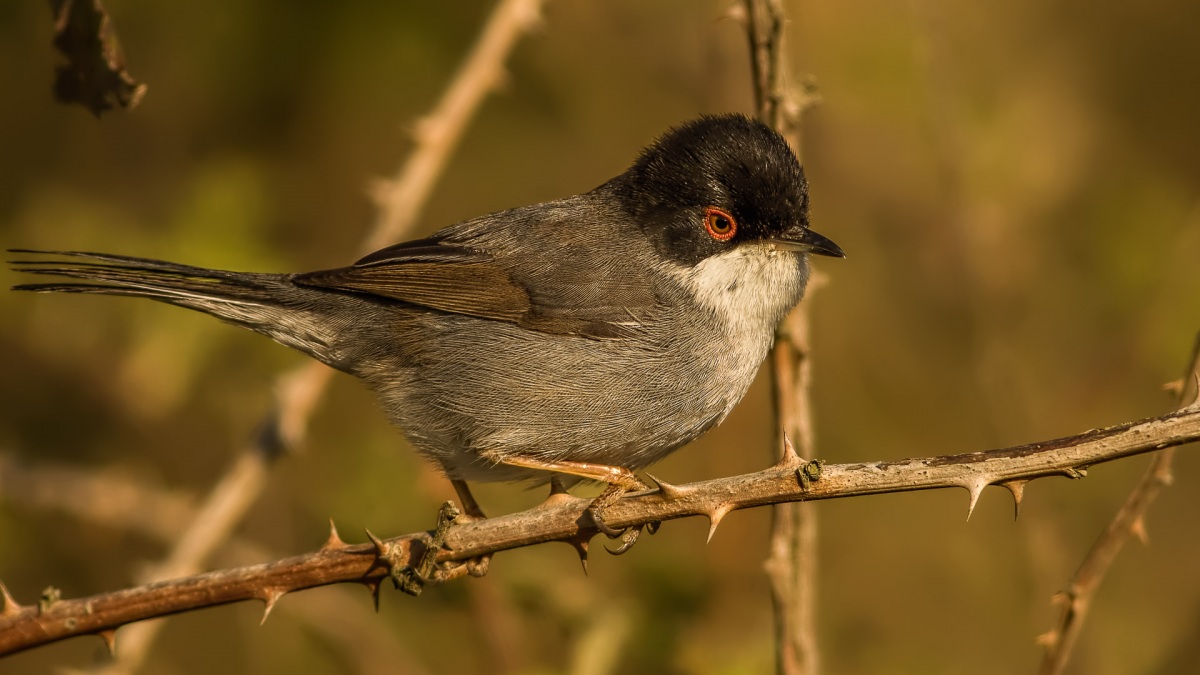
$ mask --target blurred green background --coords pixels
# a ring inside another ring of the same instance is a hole
[[[1077,0],[970,2],[788,2],[791,65],[816,77],[824,103],[806,118],[802,150],[812,189],[814,227],[846,248],[848,260],[816,262],[831,281],[815,298],[816,409],[820,455],[836,463],[962,452],[1049,438],[1164,412],[1173,404],[1160,385],[1179,376],[1200,320],[1200,8],[1193,0],[1091,3]],[[104,250],[239,270],[294,271],[346,264],[375,217],[367,186],[396,170],[410,148],[406,130],[434,104],[490,10],[490,2],[109,1],[132,73],[150,86],[141,107],[95,119],[83,109],[52,104],[51,18],[44,2],[0,3],[0,242],[5,246]],[[554,545],[500,554],[489,575],[408,597],[386,591],[378,617],[358,587],[324,588],[285,598],[262,628],[257,602],[172,618],[145,668],[151,673],[560,672],[762,673],[773,667],[771,609],[762,569],[770,511],[731,514],[707,547],[700,519],[669,523],[621,559],[595,554],[587,577],[569,547]],[[52,466],[185,499],[207,492],[271,401],[269,383],[304,357],[203,316],[147,301],[0,293],[0,449],[9,479],[0,495],[0,577],[23,603],[54,583],[70,598],[126,587],[168,544],[100,515],[115,492],[90,505],[94,519],[65,512],[67,489],[35,500],[12,481],[16,465],[39,476]],[[965,492],[948,490],[821,503],[820,640],[828,673],[1030,673],[1042,655],[1033,640],[1058,617],[1050,603],[1149,461],[1142,457],[1093,468],[1085,480],[1046,479],[1031,484],[1018,522],[1006,491],[988,489],[968,524]],[[704,112],[751,111],[745,38],[723,1],[550,3],[543,28],[522,42],[511,59],[507,87],[485,103],[421,218],[421,234],[473,215],[587,190],[622,170],[664,128]],[[361,527],[390,535],[427,528],[450,487],[421,463],[356,382],[339,375],[314,419],[307,451],[281,461],[267,491],[213,568],[304,552],[320,545],[331,515],[349,541],[362,541]],[[1147,519],[1151,545],[1130,544],[1104,583],[1079,644],[1072,673],[1200,673],[1200,456],[1189,447],[1180,453],[1176,478]],[[763,379],[723,426],[654,468],[656,475],[682,482],[755,470],[771,462],[769,401]],[[103,660],[100,640],[79,638],[0,661],[0,673],[41,672]],[[543,496],[502,484],[476,492],[491,513],[524,508]]]

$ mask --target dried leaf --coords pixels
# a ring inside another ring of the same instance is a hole
[[[138,104],[145,92],[146,85],[138,82],[126,71],[124,57],[111,21],[100,0],[52,0],[51,4],[55,15],[55,33],[53,44],[67,59],[67,64],[57,68],[54,89],[55,99],[63,103],[80,103],[98,117],[103,112],[116,106],[131,108]]]

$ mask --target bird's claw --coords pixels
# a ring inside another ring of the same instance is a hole
[[[640,527],[631,527],[624,530],[619,536],[621,543],[615,548],[604,547],[611,555],[618,556],[623,554],[632,548],[634,544],[638,541],[642,528]]]
[[[609,538],[614,539],[621,537],[629,528],[616,529],[608,525],[604,520],[600,509],[595,508],[594,504],[588,507],[587,512],[595,528]]]
[[[395,587],[408,595],[419,596],[425,585],[431,582],[440,580],[450,570],[440,570],[437,559],[439,551],[444,548],[448,533],[461,516],[461,511],[452,501],[446,501],[439,510],[436,528],[432,535],[427,535],[423,552],[413,565],[399,565],[393,556],[382,556],[389,567],[389,575]],[[482,571],[473,568],[466,571],[474,576],[481,576],[486,572],[487,560],[482,562]]]
[[[621,543],[615,548],[606,548],[612,555],[620,555],[628,551],[637,541],[643,528],[641,525],[618,529],[608,525],[603,516],[603,512],[618,501],[625,494],[627,490],[618,485],[610,484],[606,490],[596,497],[588,507],[586,512],[597,531],[602,533],[610,539],[620,539]],[[655,534],[659,525],[658,521],[646,524],[645,528],[651,534]]]

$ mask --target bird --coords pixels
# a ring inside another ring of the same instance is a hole
[[[841,247],[809,228],[809,193],[804,171],[788,143],[764,123],[738,113],[700,117],[669,129],[642,151],[628,169],[586,193],[466,219],[425,237],[376,250],[350,265],[299,274],[234,272],[108,253],[9,249],[33,258],[11,261],[17,271],[70,279],[13,286],[16,290],[144,297],[202,312],[271,338],[363,381],[415,449],[448,476],[470,515],[483,517],[469,490],[468,481],[506,481],[536,484],[598,481],[608,486],[587,510],[598,529],[613,537],[623,533],[605,525],[602,512],[628,491],[646,487],[635,474],[721,423],[745,394],[772,345],[777,325],[801,299],[810,275],[809,254],[844,257]]]

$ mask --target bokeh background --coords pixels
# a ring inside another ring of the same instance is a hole
[[[814,296],[815,394],[820,455],[830,461],[865,461],[976,450],[1054,437],[1164,412],[1173,404],[1160,385],[1179,377],[1200,319],[1200,4],[1189,0],[1091,3],[1075,0],[968,2],[790,2],[789,59],[794,71],[813,75],[824,102],[804,122],[803,157],[812,186],[814,227],[846,248],[848,260],[816,262],[831,282]],[[349,262],[376,214],[367,186],[396,170],[410,147],[406,129],[432,106],[486,18],[491,2],[109,1],[133,74],[150,86],[141,107],[95,119],[83,109],[52,104],[51,20],[45,2],[0,2],[0,244],[8,246],[105,250],[233,269],[294,272]],[[219,478],[268,405],[272,379],[304,359],[267,340],[182,310],[144,301],[0,293],[0,579],[25,603],[53,583],[71,598],[126,587],[169,543],[104,514],[119,499],[156,496],[156,516],[193,502]],[[262,628],[257,602],[172,618],[145,669],[153,673],[562,672],[762,673],[773,668],[771,610],[763,572],[769,510],[731,514],[708,546],[701,519],[669,523],[621,559],[595,554],[587,577],[569,547],[553,545],[501,554],[487,577],[438,588],[415,600],[387,591],[378,616],[360,587],[323,588],[285,598]],[[1032,671],[1042,654],[1033,640],[1058,617],[1050,603],[1149,461],[1142,457],[1095,467],[1083,481],[1050,478],[1030,485],[1019,521],[1006,491],[989,489],[968,523],[965,492],[953,490],[821,502],[820,641],[832,673],[1011,673]],[[668,126],[702,113],[752,109],[744,34],[720,2],[622,0],[602,3],[551,2],[542,29],[522,42],[511,59],[507,87],[484,104],[422,216],[420,234],[483,212],[584,191],[624,169],[639,148]],[[235,539],[209,563],[214,568],[303,552],[321,544],[331,515],[349,540],[428,528],[449,487],[419,461],[355,382],[339,375],[314,419],[306,452],[282,460]],[[1073,663],[1075,674],[1200,672],[1200,457],[1189,447],[1178,457],[1177,478],[1148,517],[1149,545],[1130,544],[1100,591]],[[772,460],[769,402],[764,378],[723,426],[660,464],[655,474],[679,483],[759,469]],[[2,673],[41,672],[104,661],[100,640],[80,638],[0,661]],[[524,508],[543,497],[511,486],[486,486],[476,493],[492,513]],[[36,479],[69,485],[54,469],[107,486],[97,498],[62,488],[30,494]]]

